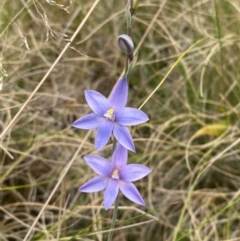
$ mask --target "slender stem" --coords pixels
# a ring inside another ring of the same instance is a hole
[[[125,75],[127,75],[128,69],[128,56],[126,56],[125,61]]]
[[[117,216],[120,196],[119,194],[119,192],[115,201],[113,213],[111,226],[107,241],[112,241],[113,235],[113,230],[115,226]],[[125,75],[127,75],[128,69],[129,60],[129,56],[126,55],[125,62]],[[113,149],[112,151],[113,153],[116,147],[117,142],[115,138],[113,140]],[[127,29],[127,33],[130,37],[131,35],[131,27],[128,26]]]
[[[108,239],[107,241],[112,241],[113,233],[113,228],[114,230],[117,215],[119,202],[119,192],[115,201],[113,214],[112,218],[111,229],[110,227],[111,231],[109,232]],[[115,137],[113,137],[113,146],[112,153],[113,153],[116,147],[117,143],[117,141]]]
[[[116,147],[117,141],[115,137],[113,135],[113,144],[112,153],[113,153]]]
[[[116,219],[118,211],[119,201],[119,195],[120,197],[119,193],[118,195],[115,202],[113,214],[112,219],[111,227],[111,231],[109,233],[108,240],[106,241],[112,241],[113,234],[113,230],[115,226]]]
[[[131,36],[131,27],[127,28],[127,34],[130,38]]]

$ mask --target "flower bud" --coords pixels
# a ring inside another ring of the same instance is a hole
[[[123,34],[118,37],[118,44],[122,52],[126,54],[127,55],[132,55],[134,50],[134,45],[132,40],[128,35],[124,34]]]

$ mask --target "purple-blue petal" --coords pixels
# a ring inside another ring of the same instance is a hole
[[[110,103],[108,99],[98,92],[93,90],[85,90],[85,98],[88,104],[95,114],[100,115],[98,116],[103,116],[107,111],[107,110],[111,108]]]
[[[111,103],[112,108],[116,110],[116,109],[121,108],[126,106],[128,95],[128,83],[126,78],[124,77],[120,79],[119,79],[113,88],[111,93],[109,97],[110,105]]]
[[[121,181],[119,182],[120,186],[120,189],[121,191],[124,195],[126,197],[130,200],[136,203],[141,205],[145,205],[144,201],[141,196],[139,192],[135,186],[135,185],[130,182],[125,182]]]
[[[135,152],[135,149],[133,141],[130,133],[127,127],[121,125],[115,124],[113,130],[113,134],[119,143],[124,147],[134,152]]]
[[[112,156],[112,163],[115,168],[116,169],[120,170],[121,168],[122,167],[126,165],[128,156],[128,152],[127,149],[118,143],[117,144]]]
[[[142,111],[135,108],[126,107],[121,109],[120,109],[115,112],[115,121],[119,124],[128,126],[137,125],[145,122],[149,120],[148,116]]]
[[[113,130],[114,122],[111,121],[107,119],[103,122],[102,122],[97,131],[95,142],[95,146],[98,151],[102,149],[107,143],[108,142]]]
[[[84,158],[88,165],[98,174],[102,176],[109,177],[111,177],[112,173],[114,169],[114,167],[112,163],[106,159],[100,156],[92,155],[88,155],[84,157]]]
[[[122,180],[128,182],[130,182],[138,180],[144,177],[150,173],[151,171],[152,170],[143,165],[137,164],[130,164],[125,166],[124,166],[120,169],[119,173],[121,181]]]
[[[100,176],[97,176],[93,178],[89,180],[89,181],[79,188],[79,191],[83,192],[87,192],[88,193],[100,191],[106,188],[108,182],[108,178]]]
[[[80,129],[93,129],[98,127],[105,119],[104,117],[101,117],[97,115],[94,113],[90,114],[89,114],[75,121],[72,125],[73,126]]]
[[[106,187],[106,189],[104,195],[104,206],[105,210],[108,210],[114,202],[118,194],[119,190],[119,182],[118,180],[110,179],[109,180],[109,181]]]

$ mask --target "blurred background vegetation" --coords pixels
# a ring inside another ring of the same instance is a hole
[[[157,241],[187,241],[240,240],[240,155],[239,150],[240,136],[239,127],[240,105],[240,2],[236,0],[142,0],[134,18],[132,36],[135,46],[139,47],[137,64],[130,77],[129,106],[138,107],[156,90],[142,108],[150,117],[150,122],[131,129],[137,152],[129,154],[129,162],[138,162],[148,166],[153,170],[149,176],[136,183],[146,203],[146,207],[138,206],[121,196],[117,228],[113,240],[124,241],[146,240]],[[0,241],[31,240],[105,240],[110,226],[112,210],[105,212],[102,205],[103,192],[91,194],[80,194],[77,188],[96,174],[84,163],[83,156],[94,152],[94,132],[86,139],[87,131],[74,129],[70,126],[76,119],[89,112],[84,96],[84,89],[94,89],[107,96],[124,69],[124,58],[117,46],[117,37],[126,32],[125,9],[127,1],[81,0],[0,0],[0,7],[0,88],[0,132],[7,130],[0,140]],[[11,124],[12,120],[58,57],[80,24],[82,28],[67,50],[15,121]],[[100,154],[110,158],[111,147],[110,143]]]

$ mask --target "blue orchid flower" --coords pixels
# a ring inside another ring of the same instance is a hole
[[[97,131],[95,141],[95,146],[97,150],[101,150],[107,143],[112,133],[120,144],[131,151],[135,151],[134,144],[131,135],[127,126],[131,126],[140,124],[145,122],[149,120],[148,116],[140,110],[133,108],[125,107],[127,102],[128,94],[128,85],[126,77],[119,79],[114,87],[108,99],[98,92],[93,90],[85,90],[85,97],[88,104],[94,113],[89,114],[77,120],[73,124],[73,126],[80,129],[93,129],[97,128]]]
[[[113,154],[111,162],[108,160],[102,157],[94,155],[88,155],[84,157],[84,158],[87,163],[98,175],[90,180],[78,189],[79,191],[89,193],[100,191],[105,189],[104,198],[104,206],[105,210],[109,209],[114,202],[120,190],[127,198],[136,203],[141,205],[145,205],[145,204],[139,192],[135,186],[132,182],[140,179],[148,175],[151,171],[148,167],[138,164],[127,164],[128,153],[126,148],[125,148],[118,143]]]

